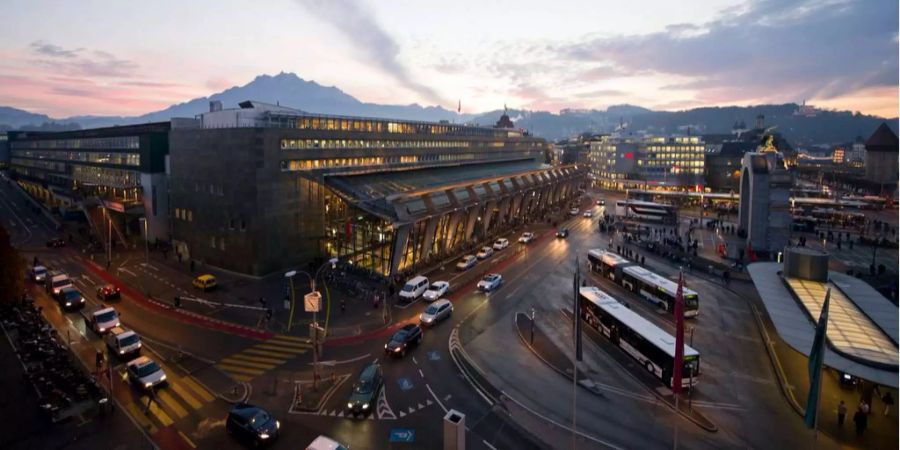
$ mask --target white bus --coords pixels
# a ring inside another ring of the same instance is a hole
[[[592,272],[599,273],[603,276],[619,283],[623,276],[623,269],[635,263],[613,252],[597,249],[588,250],[588,258]]]
[[[620,217],[643,221],[659,223],[674,224],[677,219],[676,214],[677,208],[672,205],[650,202],[634,200],[620,200],[616,202],[615,216]]]
[[[624,287],[671,313],[674,313],[675,298],[677,287],[677,283],[639,266],[629,266],[622,269],[623,275],[620,284]],[[683,291],[684,305],[684,314],[686,318],[696,317],[699,313],[699,298],[697,292],[685,287]]]
[[[596,287],[581,287],[579,292],[580,308],[580,316],[586,323],[609,339],[611,343],[620,348],[640,363],[646,370],[668,386],[673,387],[673,373],[675,346],[675,338],[622,304]],[[683,348],[684,358],[681,385],[686,388],[696,385],[700,374],[700,356],[698,351],[685,344]]]

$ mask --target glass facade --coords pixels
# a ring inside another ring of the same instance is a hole
[[[140,166],[140,153],[134,153],[89,152],[72,152],[48,150],[13,150],[10,154],[14,157],[63,161],[68,161],[87,162],[101,164],[135,166]]]
[[[83,138],[16,141],[11,143],[11,149],[138,149],[140,146],[139,136],[124,136],[122,137]]]
[[[680,189],[693,187],[704,184],[705,146],[698,136],[666,137],[622,138],[604,136],[592,142],[589,159],[594,180],[597,185],[610,189],[617,189],[659,187]]]

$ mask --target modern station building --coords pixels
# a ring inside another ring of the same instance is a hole
[[[169,233],[167,216],[165,162],[169,147],[168,136],[171,122],[61,132],[36,132],[8,131],[11,177],[34,198],[64,217],[77,218],[84,217],[99,236],[109,235],[122,242],[127,242],[130,235],[140,240],[146,233],[151,241],[158,239],[168,239]]]
[[[461,254],[481,238],[489,238],[573,198],[586,177],[586,168],[575,165],[550,166],[543,164],[548,143],[511,127],[508,117],[503,117],[494,128],[453,124],[311,114],[280,106],[248,101],[231,110],[215,103],[192,123],[173,126],[170,133],[170,203],[173,245],[182,256],[243,273],[267,274],[320,257],[337,257],[387,277],[416,269],[427,263]]]

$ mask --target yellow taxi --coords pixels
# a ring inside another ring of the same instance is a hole
[[[204,274],[197,277],[193,280],[193,286],[202,290],[203,291],[207,291],[212,289],[217,286],[217,281],[214,275],[208,274]]]

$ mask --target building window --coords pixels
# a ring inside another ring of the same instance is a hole
[[[210,244],[211,248],[216,248],[216,238],[215,236],[211,236],[210,239]]]

